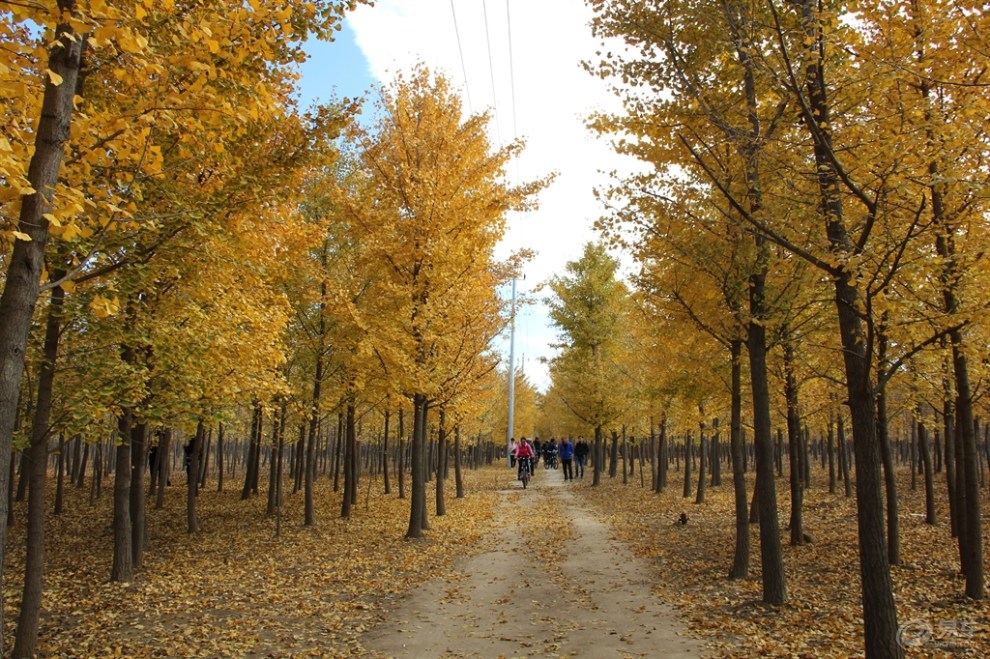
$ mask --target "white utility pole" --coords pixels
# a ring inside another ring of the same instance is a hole
[[[514,419],[514,382],[515,372],[514,349],[515,320],[516,298],[516,279],[512,278],[512,293],[510,327],[510,344],[508,378],[508,420],[506,442],[507,453],[506,462],[507,466],[512,466],[512,459],[510,453],[511,441],[513,437]]]

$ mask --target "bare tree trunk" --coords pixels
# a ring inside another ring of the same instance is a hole
[[[356,411],[353,402],[347,402],[346,413],[343,461],[344,465],[344,482],[341,513],[341,518],[348,518],[353,501],[356,488],[354,482],[357,463],[355,454],[356,450],[356,436],[355,417]]]
[[[58,441],[58,451],[56,479],[56,491],[53,515],[59,515],[63,512],[64,504],[64,486],[66,467],[65,453],[67,449],[64,435],[60,433]]]
[[[890,443],[886,401],[886,386],[878,387],[877,396],[877,425],[884,475],[887,512],[887,548],[888,560],[891,565],[900,565],[899,505],[898,500],[895,468]],[[912,467],[912,481],[916,478]],[[882,355],[885,349],[881,348],[878,352]]]
[[[35,192],[22,196],[17,230],[28,236],[28,240],[15,240],[8,258],[3,290],[0,296],[0,492],[8,492],[9,467],[28,337],[39,292],[50,223],[45,216],[50,213],[66,144],[69,140],[75,94],[83,92],[78,85],[86,38],[75,33],[71,20],[64,20],[57,25],[49,42],[48,62],[41,65],[55,75],[44,76],[41,110],[35,134],[35,147],[28,169],[27,180]],[[9,498],[0,495],[0,548],[6,547]],[[58,0],[57,7],[63,18],[75,17],[78,12],[74,0]],[[0,597],[0,653],[5,649],[3,603]],[[4,572],[4,552],[0,551],[0,582]]]
[[[145,447],[147,435],[147,424],[142,422],[132,424],[130,440],[131,444],[131,463],[130,508],[132,540],[131,544],[133,569],[140,569],[143,565],[145,542],[146,518],[146,494],[144,485],[145,461]]]
[[[415,394],[413,402],[414,406],[414,423],[412,441],[411,494],[410,517],[409,525],[406,535],[407,539],[418,539],[422,537],[424,528],[423,521],[426,506],[425,483],[425,460],[424,450],[426,431],[427,400],[424,394]]]
[[[162,434],[156,456],[156,463],[154,467],[158,474],[157,492],[155,509],[159,510],[163,508],[166,487],[170,484],[170,477],[171,461],[169,458],[172,446],[173,430],[171,427],[167,427]]]
[[[682,498],[688,498],[691,493],[691,470],[693,455],[693,438],[690,431],[685,433],[684,444],[684,460],[683,485]]]
[[[603,435],[601,425],[595,425],[595,434],[593,450],[593,479],[592,486],[599,486],[601,482],[603,448]]]
[[[269,488],[266,515],[271,516],[275,515],[278,509],[277,497],[278,487],[278,471],[280,468],[279,460],[281,456],[273,454],[270,465]],[[273,451],[280,450],[276,447],[282,447],[282,438],[284,434],[284,424],[286,423],[287,411],[287,402],[283,397],[279,413],[273,425],[273,430],[272,441]]]
[[[903,657],[903,649],[897,642],[898,623],[884,531],[884,511],[881,481],[881,456],[876,424],[876,402],[871,379],[872,346],[865,330],[861,312],[866,306],[856,282],[856,272],[840,264],[831,271],[838,318],[852,428],[857,484],[856,490],[865,651],[868,657]],[[857,258],[858,249],[844,222],[839,174],[832,158],[835,151],[831,135],[832,123],[831,108],[825,76],[825,60],[817,55],[826,48],[820,5],[814,0],[797,0],[794,5],[799,15],[805,36],[802,47],[810,59],[804,68],[803,118],[813,141],[813,148],[826,235],[833,253],[841,263]]]
[[[224,453],[225,427],[221,421],[218,425],[217,450],[217,458],[216,456],[218,476],[217,493],[223,493],[224,477],[225,457]]]
[[[917,424],[917,430],[919,438],[919,450],[924,472],[926,509],[926,523],[934,526],[937,522],[935,503],[934,486],[934,477],[931,452],[929,444],[927,429],[923,422],[919,420]]]
[[[390,410],[386,409],[384,413],[383,446],[382,444],[382,470],[384,485],[384,494],[389,495],[391,490],[388,466],[389,461],[388,448],[390,417]]]
[[[836,490],[836,472],[834,442],[834,425],[830,417],[827,430],[827,453],[829,481],[829,494],[835,494]]]
[[[611,430],[611,442],[609,454],[609,478],[615,478],[617,474],[618,452],[618,434],[615,430]]]
[[[454,457],[455,465],[455,472],[456,498],[463,498],[465,494],[461,462],[461,444],[460,425],[458,424],[455,428]]]
[[[260,443],[262,420],[262,409],[259,401],[255,401],[253,408],[252,421],[248,449],[244,483],[241,494],[241,500],[246,500],[250,498],[254,481],[254,472],[260,467],[255,459],[255,445],[260,447]],[[191,472],[187,470],[187,476],[192,479]]]
[[[786,588],[774,476],[774,454],[770,410],[770,400],[766,360],[766,331],[764,323],[766,312],[765,294],[766,260],[769,256],[763,237],[757,236],[758,265],[750,277],[749,295],[751,320],[748,325],[748,338],[747,343],[750,360],[751,389],[754,409],[753,418],[756,459],[756,486],[754,495],[760,528],[760,539],[763,588],[763,602],[770,604],[782,604],[786,599]]]
[[[130,509],[130,440],[132,424],[132,413],[130,409],[125,409],[119,418],[114,477],[114,550],[110,582],[129,582],[133,580],[133,570],[132,535]]]
[[[198,533],[200,529],[196,507],[199,479],[195,477],[199,469],[200,448],[205,438],[205,429],[202,418],[197,423],[196,435],[190,440],[191,444],[189,458],[187,485],[187,533]],[[257,408],[255,414],[259,414]]]
[[[446,469],[447,449],[446,417],[445,409],[441,407],[439,411],[438,450],[437,470],[435,481],[435,493],[436,517],[445,516],[445,480],[444,473]]]
[[[58,352],[64,296],[62,287],[54,287],[48,309],[44,345],[44,358],[41,363],[37,398],[31,432],[31,442],[27,452],[30,474],[25,569],[21,607],[13,651],[13,657],[32,657],[36,652],[43,588],[43,575],[45,555],[46,487],[49,431],[52,405],[54,378]],[[56,271],[56,279],[64,275]],[[65,442],[60,438],[60,447]]]
[[[747,509],[748,505],[746,489],[744,447],[742,433],[742,413],[741,369],[742,339],[734,339],[731,344],[732,363],[731,380],[730,444],[733,479],[736,529],[735,547],[733,564],[729,572],[729,579],[747,578],[749,570],[750,550]]]
[[[697,490],[695,504],[699,504],[704,503],[705,497],[705,485],[707,477],[707,457],[706,452],[708,448],[707,446],[706,427],[704,421],[700,422],[699,439],[700,446],[699,448],[700,458]],[[702,407],[702,414],[704,413]]]
[[[784,342],[785,397],[787,412],[787,426],[790,479],[791,509],[790,522],[790,545],[795,546],[804,544],[803,518],[802,514],[803,500],[803,472],[800,445],[800,420],[798,415],[799,395],[797,381],[794,373],[795,357],[792,339],[786,327],[783,333],[785,337]]]

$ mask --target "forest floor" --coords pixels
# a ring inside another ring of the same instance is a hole
[[[367,648],[388,657],[664,657],[673,659],[702,656],[703,643],[684,635],[688,630],[671,609],[654,597],[652,586],[655,576],[648,563],[635,557],[625,544],[613,538],[605,524],[571,488],[578,489],[582,481],[564,482],[561,470],[539,469],[527,490],[517,484],[503,495],[498,508],[498,517],[510,520],[485,539],[485,551],[457,563],[455,572],[431,580],[413,592],[397,610],[388,612],[382,623],[361,639]]]
[[[185,657],[412,656],[636,656],[785,657],[846,657],[863,655],[855,499],[829,493],[817,469],[805,495],[804,526],[815,542],[795,547],[786,544],[789,509],[785,480],[777,480],[789,601],[778,608],[761,604],[758,526],[751,525],[750,577],[727,580],[735,540],[731,482],[707,490],[704,504],[682,496],[677,476],[663,494],[653,494],[638,467],[626,485],[620,475],[591,488],[591,476],[564,485],[559,472],[540,470],[530,489],[524,491],[504,466],[465,472],[467,496],[457,500],[449,480],[446,516],[433,517],[433,483],[429,483],[430,529],[422,541],[404,541],[410,501],[383,493],[382,478],[364,478],[349,520],[340,518],[340,495],[325,476],[317,480],[315,527],[302,527],[302,493],[287,496],[278,537],[274,518],[265,516],[265,491],[243,502],[236,482],[219,494],[213,480],[198,498],[200,533],[186,534],[184,482],[168,487],[164,509],[148,511],[148,541],[144,564],[130,584],[110,583],[112,505],[108,486],[91,504],[87,490],[67,489],[65,513],[49,517],[45,590],[38,648],[41,657]],[[987,656],[990,651],[990,602],[964,598],[956,545],[947,528],[943,476],[939,477],[936,527],[924,523],[924,488],[910,489],[910,472],[899,472],[902,564],[892,569],[902,641],[908,657]],[[15,502],[3,584],[5,637],[10,643],[16,626],[22,576],[25,503]],[[984,499],[984,530],[990,528],[990,500]],[[674,524],[681,512],[688,515],[687,525]]]

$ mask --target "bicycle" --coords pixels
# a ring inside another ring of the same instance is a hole
[[[519,460],[519,478],[522,482],[524,490],[526,489],[531,475],[530,471],[531,467],[530,459],[524,458]]]

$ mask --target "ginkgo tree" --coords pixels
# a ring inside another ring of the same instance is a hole
[[[628,368],[632,352],[627,328],[629,299],[627,286],[618,278],[618,261],[608,253],[602,244],[589,243],[584,246],[582,257],[566,264],[566,274],[553,277],[547,284],[552,294],[548,302],[551,320],[559,330],[560,352],[549,364],[553,385],[548,394],[548,399],[557,399],[575,416],[594,430],[594,485],[600,484],[603,456],[603,432],[626,411],[635,381]]]
[[[343,195],[340,205],[356,240],[361,241],[368,270],[375,273],[363,322],[369,327],[369,342],[383,370],[396,389],[413,401],[414,427],[412,438],[412,490],[408,538],[419,538],[426,525],[424,451],[428,406],[444,400],[445,391],[486,346],[478,341],[465,342],[464,328],[485,335],[492,323],[472,324],[502,310],[493,301],[494,292],[512,273],[497,265],[493,249],[504,233],[507,212],[531,209],[534,196],[546,183],[546,179],[512,186],[506,180],[505,166],[523,147],[518,141],[493,152],[486,132],[487,114],[463,116],[461,100],[444,77],[432,74],[425,66],[418,66],[407,76],[399,75],[391,85],[380,89],[377,125],[356,135],[358,151],[369,181],[358,196]]]

